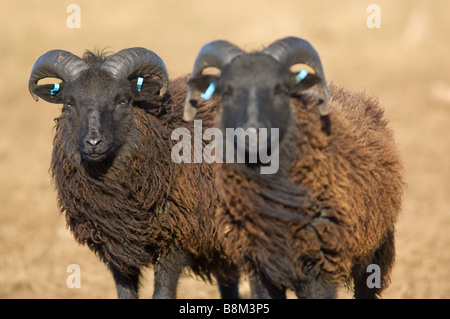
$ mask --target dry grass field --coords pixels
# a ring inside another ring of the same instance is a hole
[[[407,188],[402,212],[397,225],[397,259],[391,285],[384,294],[384,298],[450,298],[450,24],[448,19],[450,1],[373,0],[369,1],[235,0],[222,1],[188,0],[107,1],[103,0],[2,0],[0,4],[0,298],[116,298],[116,293],[112,278],[107,270],[87,248],[79,246],[65,227],[64,217],[59,214],[49,172],[54,122],[60,111],[60,106],[40,100],[37,104],[28,93],[27,83],[33,63],[42,54],[52,49],[64,49],[80,55],[87,49],[109,48],[111,52],[134,46],[143,46],[153,50],[164,59],[172,78],[189,72],[198,51],[203,44],[214,39],[227,39],[248,50],[259,49],[277,39],[290,35],[306,38],[316,47],[322,58],[327,79],[337,84],[378,97],[386,109],[405,163]],[[180,298],[215,298],[219,296],[216,287],[187,276],[181,280],[179,294]],[[67,288],[67,268],[69,264],[78,264],[81,270],[81,288]],[[69,28],[66,21],[71,13],[66,11],[70,3],[77,3],[81,10],[80,28]],[[371,2],[380,6],[380,28],[368,28],[366,21],[371,13],[365,10]],[[150,268],[143,283],[142,297],[149,298],[152,293],[152,273]],[[243,282],[242,295],[248,298],[248,285]],[[342,290],[341,298],[351,297]]]

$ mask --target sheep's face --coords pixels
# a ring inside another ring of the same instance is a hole
[[[296,80],[298,73],[292,73],[289,66],[284,65],[268,54],[260,53],[238,55],[222,68],[220,76],[200,75],[189,80],[189,86],[201,92],[205,92],[212,81],[217,84],[214,94],[220,95],[222,107],[217,125],[222,131],[225,137],[229,137],[226,131],[242,129],[244,134],[234,134],[230,137],[234,140],[235,149],[244,147],[247,153],[253,151],[260,154],[261,148],[269,153],[276,148],[287,132],[292,115],[290,104],[290,98],[321,81],[319,77],[314,74],[308,74],[300,81]]]
[[[264,54],[250,54],[235,58],[232,62],[223,69],[218,84],[219,92],[222,102],[222,111],[220,120],[218,124],[222,129],[229,128],[242,128],[246,130],[253,127],[258,132],[262,129],[266,129],[268,133],[267,139],[270,144],[270,133],[272,128],[278,128],[280,139],[285,133],[286,127],[291,117],[290,104],[290,74],[288,69],[270,57]]]
[[[142,91],[138,93],[136,87],[136,79],[131,81],[116,79],[107,72],[98,68],[92,67],[87,70],[83,71],[73,81],[61,84],[60,91],[55,95],[50,95],[50,89],[54,85],[39,85],[33,92],[47,101],[64,104],[60,120],[64,146],[70,157],[78,152],[82,159],[88,162],[101,162],[111,158],[116,155],[123,145],[133,138],[131,131],[136,125],[133,119],[133,105],[136,99],[149,99],[162,88],[160,83],[150,79],[145,81]]]
[[[131,88],[128,81],[117,80],[100,70],[96,72],[87,71],[82,74],[74,81],[65,85],[62,95],[64,104],[63,111],[66,121],[65,134],[71,134],[75,138],[79,153],[84,160],[95,162],[100,162],[114,155],[126,141],[132,123],[133,115],[131,106],[132,96]]]

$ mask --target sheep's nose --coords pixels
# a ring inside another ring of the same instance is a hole
[[[94,148],[99,145],[102,141],[101,139],[86,139],[86,141],[85,142],[91,146],[93,148]]]

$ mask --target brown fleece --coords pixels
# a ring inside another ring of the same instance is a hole
[[[353,277],[356,292],[362,297],[366,290],[366,266],[374,262],[381,267],[382,287],[373,291],[377,297],[388,285],[395,254],[394,241],[394,225],[401,207],[403,188],[403,166],[383,110],[375,99],[330,85],[331,109],[330,116],[331,134],[327,135],[321,128],[320,117],[314,96],[306,94],[291,99],[292,120],[287,135],[280,143],[279,153],[280,159],[279,171],[272,175],[261,175],[258,169],[241,164],[224,164],[216,166],[216,181],[223,202],[219,208],[217,216],[227,252],[237,264],[249,273],[258,272],[278,286],[296,291],[299,296],[308,296],[308,284],[316,280],[325,282],[334,288]]]
[[[66,122],[63,114],[57,120],[51,168],[54,184],[58,193],[58,202],[61,212],[65,214],[68,226],[78,242],[87,246],[98,255],[103,262],[112,264],[125,275],[135,274],[140,269],[155,262],[160,254],[166,253],[174,247],[187,252],[191,259],[190,266],[194,273],[208,280],[211,274],[217,274],[224,278],[235,275],[236,269],[224,255],[213,219],[213,215],[219,201],[217,190],[214,181],[214,171],[210,164],[175,164],[171,158],[171,148],[177,141],[171,141],[171,134],[174,128],[184,127],[188,128],[193,138],[193,124],[182,121],[183,104],[186,91],[186,77],[171,81],[169,88],[170,100],[155,97],[156,101],[141,107],[134,107],[134,118],[140,138],[128,142],[112,161],[99,167],[89,167],[90,172],[99,171],[103,174],[88,174],[78,154],[68,154],[63,146],[71,138],[63,135]],[[208,103],[197,113],[205,129],[211,125],[215,111],[212,103]]]

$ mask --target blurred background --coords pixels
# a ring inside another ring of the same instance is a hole
[[[60,106],[40,100],[37,104],[28,93],[27,84],[32,65],[40,55],[52,49],[64,49],[80,55],[87,49],[107,49],[113,52],[129,47],[142,46],[154,51],[164,59],[172,78],[188,73],[201,46],[211,40],[226,39],[247,50],[258,50],[280,38],[291,35],[305,38],[315,46],[321,56],[327,79],[337,84],[378,97],[385,108],[405,163],[407,188],[402,212],[397,225],[397,256],[390,287],[385,291],[384,298],[450,298],[450,57],[450,24],[448,18],[450,2],[445,0],[349,1],[304,1],[230,0],[226,1],[200,0],[97,1],[85,0],[1,0],[0,8],[0,298],[116,298],[113,279],[104,265],[85,247],[79,246],[66,229],[64,217],[58,212],[55,193],[49,173],[54,121],[60,112]],[[216,287],[187,276],[181,280],[179,292],[180,298],[215,298],[219,296]],[[68,288],[66,281],[69,275],[66,268],[72,264],[79,265],[81,272],[81,288]],[[148,299],[152,293],[152,270],[146,270],[141,296]],[[79,21],[72,14],[70,4],[77,4],[80,10]],[[245,281],[240,289],[244,297],[248,297],[248,285]],[[377,21],[376,12],[370,4],[376,4],[380,11]],[[339,297],[350,298],[344,289]]]

